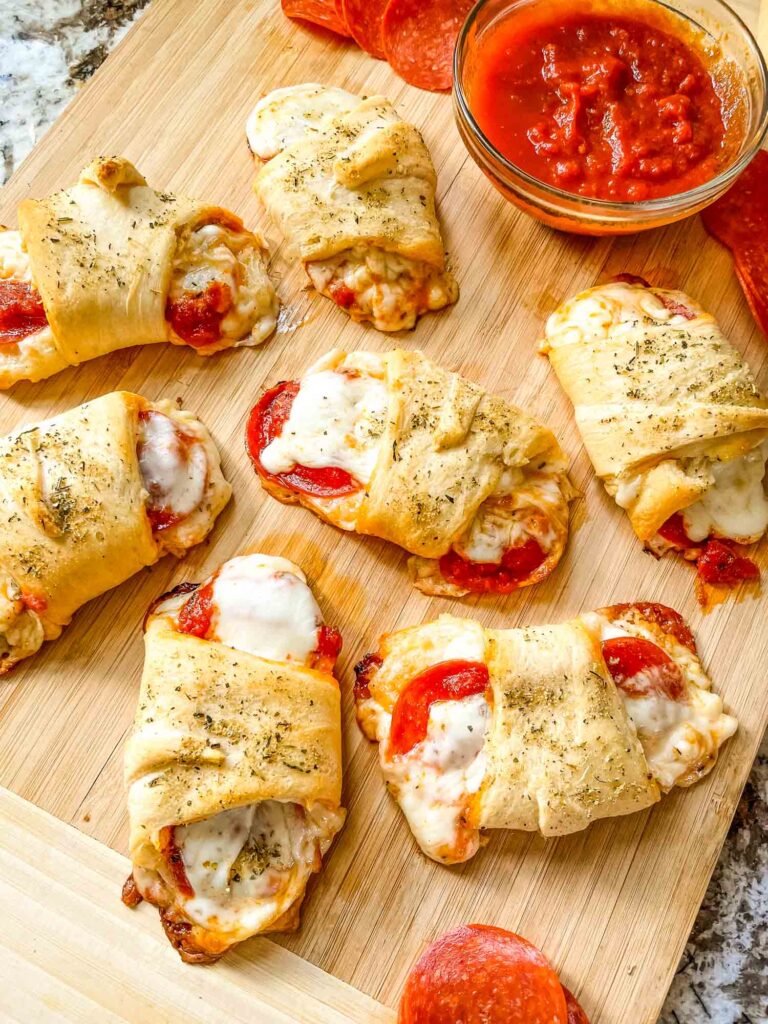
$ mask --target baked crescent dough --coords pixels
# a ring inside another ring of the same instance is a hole
[[[415,585],[424,592],[459,596],[473,590],[507,591],[545,578],[559,561],[567,539],[568,502],[575,494],[567,478],[565,457],[552,433],[528,414],[458,374],[440,368],[419,351],[396,350],[383,355],[335,350],[314,365],[299,382],[285,382],[265,394],[253,411],[249,427],[249,447],[264,487],[281,501],[300,503],[339,528],[390,540],[413,554],[410,565]],[[529,560],[506,567],[523,550]]]
[[[629,278],[586,290],[565,303],[548,319],[543,347],[574,406],[576,421],[594,467],[607,490],[626,511],[639,539],[650,542],[671,516],[711,496],[723,464],[752,455],[764,467],[767,450],[759,451],[768,436],[768,402],[759,394],[751,370],[724,336],[714,319],[685,293],[652,288],[640,279]],[[754,514],[745,528],[743,517],[733,533],[724,517],[714,520],[712,534],[746,542],[758,539],[768,524],[768,505],[761,494],[762,472],[756,479]]]
[[[619,605],[557,625],[504,630],[483,629],[478,622],[443,615],[435,621],[383,636],[377,650],[357,665],[357,719],[368,737],[379,742],[380,761],[387,786],[399,803],[422,850],[434,859],[451,864],[471,858],[482,843],[481,830],[496,828],[538,831],[549,837],[585,829],[594,820],[646,809],[673,785],[689,785],[713,767],[719,746],[736,730],[735,719],[723,714],[721,698],[712,694],[689,631],[677,614],[661,605]]]
[[[122,582],[169,551],[179,556],[206,537],[232,490],[219,471],[219,455],[204,425],[189,413],[177,410],[169,402],[152,403],[138,395],[116,391],[37,425],[20,429],[0,440],[0,673],[7,672],[20,660],[36,652],[45,640],[55,639],[83,604]],[[192,505],[183,508],[184,515],[153,529],[153,498],[148,491],[163,481],[146,478],[143,472],[174,431],[194,461],[180,468],[167,453],[170,484],[176,471],[184,472],[184,481],[190,483]],[[153,432],[158,424],[164,429],[160,439]]]
[[[25,286],[42,300],[47,326],[32,334],[0,345],[0,386],[6,387],[21,379],[39,380],[64,368],[125,347],[167,341],[191,345],[203,355],[237,344],[258,344],[272,332],[276,324],[277,298],[265,270],[265,249],[259,236],[245,230],[239,219],[224,209],[189,198],[155,191],[127,159],[114,157],[96,159],[86,167],[73,187],[39,200],[27,199],[19,205],[19,231],[0,234],[0,287]]]
[[[332,670],[340,640],[328,644],[328,633],[301,570],[286,560],[253,554],[232,559],[199,588],[183,586],[160,601],[146,623],[145,662],[135,726],[125,752],[126,781],[129,787],[130,855],[134,866],[131,887],[159,906],[168,938],[186,960],[199,963],[215,959],[234,944],[258,932],[295,929],[307,881],[342,824],[340,694]],[[209,619],[200,627],[201,608]]]
[[[256,156],[269,159],[257,172],[254,188],[286,239],[289,249],[302,261],[317,290],[333,299],[356,320],[369,320],[380,330],[389,331],[412,327],[421,313],[455,302],[459,294],[454,280],[445,270],[445,253],[435,209],[436,174],[428,151],[418,129],[402,120],[388,100],[382,97],[359,98],[342,91],[312,84],[278,90],[261,100],[249,118],[248,138]]]

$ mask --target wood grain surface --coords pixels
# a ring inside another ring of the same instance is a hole
[[[706,235],[698,219],[623,240],[582,239],[552,232],[503,202],[467,156],[453,124],[450,97],[415,91],[356,47],[288,23],[275,0],[157,0],[33,152],[1,195],[0,221],[14,226],[17,201],[70,184],[82,166],[99,153],[129,156],[154,186],[188,192],[230,207],[265,232],[272,245],[272,270],[284,304],[279,334],[262,347],[201,360],[190,351],[160,345],[113,354],[35,385],[19,385],[0,400],[0,430],[33,421],[119,387],[182,401],[212,428],[236,494],[209,541],[180,564],[169,558],[83,609],[63,636],[0,685],[0,784],[123,854],[127,841],[121,750],[133,716],[142,661],[141,618],[151,599],[182,579],[199,579],[228,557],[251,546],[295,559],[306,570],[329,622],[340,627],[346,644],[340,665],[344,706],[346,827],[309,891],[301,933],[276,940],[296,954],[385,1004],[395,1006],[409,966],[430,939],[461,921],[489,922],[519,931],[547,952],[596,1024],[654,1024],[768,719],[766,600],[754,588],[703,617],[694,599],[692,572],[672,558],[658,562],[640,549],[625,518],[596,482],[576,431],[570,408],[536,345],[548,313],[569,294],[623,271],[639,274],[659,285],[686,289],[712,311],[767,386],[767,346],[749,314],[726,251]],[[378,774],[375,751],[354,724],[351,667],[382,633],[450,611],[496,627],[556,621],[593,607],[635,599],[664,601],[688,617],[717,688],[742,725],[709,778],[691,790],[676,792],[647,813],[597,824],[584,833],[556,841],[498,832],[471,863],[450,870],[421,857]],[[543,584],[503,598],[458,601],[425,598],[409,587],[403,552],[380,541],[341,534],[301,509],[280,506],[261,491],[243,448],[244,418],[264,385],[295,376],[331,346],[385,351],[394,344],[416,347],[531,410],[553,428],[573,461],[573,477],[585,496],[576,504],[570,546],[558,570]],[[303,273],[288,264],[251,191],[252,167],[244,136],[244,119],[257,98],[273,87],[305,81],[332,83],[361,93],[385,93],[424,133],[438,171],[440,212],[462,296],[454,309],[423,319],[413,333],[391,338],[352,323],[330,303],[308,292]],[[260,961],[269,942],[247,943],[230,965],[206,970],[205,977]],[[173,977],[185,979],[196,971],[178,964]],[[765,542],[756,557],[766,570]]]

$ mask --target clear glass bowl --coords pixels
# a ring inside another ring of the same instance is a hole
[[[515,17],[515,12],[535,6],[551,8],[551,0],[479,0],[468,16],[458,39],[454,59],[454,110],[459,132],[472,158],[502,194],[525,211],[554,228],[587,235],[626,234],[668,224],[698,212],[723,194],[756,154],[768,133],[768,69],[754,37],[739,17],[722,0],[644,0],[672,15],[685,19],[709,54],[715,79],[727,82],[741,76],[746,93],[743,141],[727,166],[714,178],[694,188],[668,197],[632,202],[619,202],[581,197],[539,180],[504,157],[484,134],[471,112],[471,77],[482,64],[483,37],[502,20]],[[617,3],[614,10],[639,14],[639,8],[621,8]],[[598,9],[604,11],[609,5],[607,0],[598,0]]]

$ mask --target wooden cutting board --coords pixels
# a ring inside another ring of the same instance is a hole
[[[521,932],[547,952],[596,1024],[654,1024],[768,719],[766,599],[752,590],[703,617],[694,599],[692,573],[673,559],[658,562],[641,550],[624,518],[594,479],[563,393],[535,346],[549,311],[574,292],[625,270],[701,298],[768,386],[768,345],[751,320],[726,251],[706,235],[698,219],[632,238],[593,240],[553,233],[502,201],[468,157],[455,130],[449,97],[416,91],[352,45],[304,30],[283,18],[276,0],[158,0],[75,100],[3,191],[0,220],[14,226],[16,202],[69,184],[94,154],[125,154],[156,187],[187,192],[229,206],[269,238],[284,308],[279,334],[262,347],[203,360],[186,350],[161,345],[113,354],[35,385],[20,385],[0,400],[0,430],[44,417],[120,387],[182,402],[211,426],[235,493],[209,541],[180,564],[170,558],[83,609],[62,637],[0,685],[0,784],[115,851],[126,852],[127,832],[121,773],[122,746],[131,723],[142,662],[141,619],[149,601],[182,579],[198,580],[224,560],[250,546],[294,559],[306,569],[329,621],[344,632],[343,681],[347,825],[309,892],[300,934],[273,940],[306,961],[333,977],[394,1008],[407,971],[427,942],[459,922],[489,922]],[[354,726],[351,668],[381,633],[452,611],[497,627],[557,621],[594,607],[634,599],[661,601],[678,608],[691,622],[717,688],[743,724],[709,777],[688,792],[678,791],[648,812],[594,825],[586,832],[556,841],[525,834],[497,833],[472,862],[450,870],[421,857],[376,768],[376,753]],[[301,374],[308,363],[333,346],[385,351],[395,344],[415,347],[514,400],[550,424],[573,459],[573,477],[585,496],[575,507],[571,543],[559,569],[543,584],[499,599],[431,600],[410,589],[402,551],[378,541],[340,534],[303,510],[281,506],[261,492],[243,448],[244,419],[263,385]],[[384,93],[423,131],[438,170],[440,212],[462,296],[455,309],[423,319],[414,332],[393,339],[350,322],[332,304],[309,293],[303,274],[288,264],[251,191],[252,167],[244,136],[245,118],[256,99],[271,88],[304,81],[331,83],[361,93]],[[135,942],[159,972],[165,1010],[143,1015],[142,977],[126,982],[118,1020],[181,1020],[188,984],[207,1000],[201,978],[231,978],[259,963],[310,993],[314,986],[264,939],[247,943],[231,963],[201,971],[182,965],[160,940],[148,958],[146,934],[161,931],[150,907],[132,913],[120,907],[115,855],[103,850],[115,886],[92,885],[83,901],[77,858],[48,862],[51,898],[33,918],[43,936],[74,912],[87,935],[89,915],[100,942],[81,942],[82,978],[110,972],[104,940],[107,917],[116,918],[108,950],[130,960]],[[38,858],[53,844],[69,850],[73,832],[36,812],[18,833],[15,856],[24,859],[25,836],[44,835]],[[43,942],[28,947],[11,935],[4,942],[32,971],[52,974]],[[331,1020],[305,1016],[297,1002],[253,1020]],[[373,1021],[373,1003],[345,999],[350,1020]],[[216,1005],[240,1020],[236,980],[229,1004],[217,986]],[[0,878],[16,877],[10,853]],[[66,983],[77,988],[81,973],[72,969]],[[19,886],[10,887],[20,906],[27,897]],[[764,544],[757,560],[768,565]]]

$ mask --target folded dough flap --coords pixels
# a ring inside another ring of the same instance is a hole
[[[160,193],[147,186],[137,169],[127,159],[100,157],[83,170],[76,185],[41,200],[25,200],[19,206],[19,226],[30,260],[34,282],[39,290],[59,353],[72,365],[124,347],[165,341],[169,334],[164,315],[178,233],[185,225],[229,216],[225,210],[183,197]]]
[[[253,655],[176,631],[160,616],[149,621],[145,637],[146,657],[134,732],[127,745],[125,765],[129,790],[132,848],[164,826],[203,819],[229,808],[268,799],[290,801],[306,806],[320,801],[338,809],[341,791],[340,693],[334,678],[300,666],[264,660]]]
[[[55,636],[82,604],[118,584],[157,559],[157,548],[144,507],[144,490],[136,453],[136,412],[145,404],[141,396],[115,391],[31,428],[23,429],[0,440],[0,566],[4,575],[26,595],[38,599],[34,606],[43,621],[48,636]]]
[[[525,466],[534,456],[560,453],[552,433],[525,413],[500,398],[486,393],[477,385],[432,363],[419,351],[398,350],[385,356],[390,400],[388,424],[381,441],[378,459],[356,522],[356,531],[390,540],[414,554],[432,558],[442,556],[469,525],[481,503],[495,490],[505,466]]]
[[[304,262],[324,260],[360,244],[372,245],[444,269],[445,254],[435,210],[436,175],[429,153],[417,128],[402,121],[392,105],[381,97],[372,97],[286,148],[260,169],[255,180],[255,189],[292,249]]]
[[[583,829],[593,820],[633,812],[655,803],[660,797],[644,754],[613,682],[606,675],[598,644],[578,619],[561,625],[489,632],[489,663],[494,705],[492,723],[485,747],[488,758],[487,777],[481,792],[480,827],[539,830],[545,835],[560,835]]]

